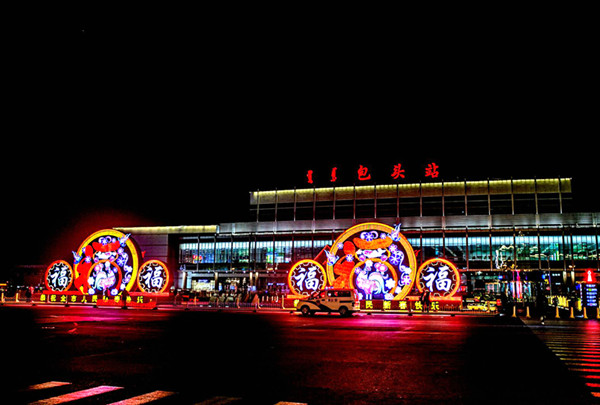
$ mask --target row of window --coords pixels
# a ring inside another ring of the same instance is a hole
[[[420,258],[445,257],[464,267],[479,268],[506,268],[515,265],[520,268],[551,268],[562,267],[568,261],[575,261],[584,266],[596,267],[598,259],[598,241],[596,235],[505,235],[452,237],[408,237],[409,242]],[[273,264],[294,262],[298,260],[315,257],[324,247],[332,244],[334,240],[324,239],[309,240],[226,241],[191,243],[181,243],[179,247],[179,261],[183,264],[230,264],[237,268],[254,268],[257,263]],[[563,263],[557,266],[557,262]]]
[[[526,214],[571,212],[571,195],[540,194],[536,196],[532,194],[508,195],[482,195],[464,196],[385,199],[366,199],[354,200],[305,202],[293,204],[263,205],[251,208],[251,217],[260,221],[279,221],[294,220],[359,218],[380,217],[432,216],[507,214]]]

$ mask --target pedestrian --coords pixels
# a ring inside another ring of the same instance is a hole
[[[543,290],[543,288],[540,288],[536,297],[536,305],[537,309],[540,314],[540,321],[541,325],[545,325],[545,319],[547,308],[547,303],[548,305],[547,299]]]
[[[260,302],[258,293],[256,293],[253,298],[252,300],[252,304],[254,308],[254,312],[256,312],[260,307]]]
[[[423,312],[425,312],[429,313],[430,305],[430,291],[426,289],[423,292],[422,298]]]
[[[501,293],[500,297],[501,305],[501,312],[502,314],[506,314],[508,302],[508,298],[506,292],[503,290]]]
[[[127,302],[129,295],[129,293],[127,289],[124,289],[122,293],[122,309],[127,309]]]
[[[237,293],[235,298],[235,302],[236,308],[240,308],[240,295],[242,294],[238,293]]]

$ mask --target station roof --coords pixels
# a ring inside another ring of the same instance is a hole
[[[250,205],[301,202],[341,200],[385,198],[437,197],[446,196],[517,194],[528,194],[571,193],[571,178],[549,178],[545,179],[522,179],[463,181],[421,183],[399,184],[371,185],[313,188],[261,191],[250,192]]]

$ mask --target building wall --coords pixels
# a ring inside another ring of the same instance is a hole
[[[227,223],[211,226],[190,226],[153,229],[143,228],[131,231],[142,250],[150,257],[164,260],[175,274],[178,288],[189,284],[189,273],[204,274],[224,272],[246,277],[249,271],[286,273],[291,264],[298,260],[317,256],[325,246],[331,245],[340,233],[358,223],[379,222],[391,225],[401,223],[403,232],[423,260],[433,257],[444,257],[453,261],[461,269],[474,272],[499,271],[514,268],[521,270],[581,270],[588,268],[599,270],[598,227],[600,212],[570,212],[571,179],[551,179],[499,180],[360,186],[253,192],[249,196],[252,221]]]
[[[403,228],[403,233],[420,256],[421,260],[432,257],[444,257],[456,263],[459,268],[469,270],[492,270],[515,266],[520,269],[532,270],[565,269],[574,266],[579,269],[588,268],[598,269],[598,228],[594,226],[588,227],[566,227],[562,225],[547,227],[525,224],[526,226],[431,228]],[[330,246],[344,229],[328,228],[318,222],[313,225],[314,230],[306,229],[306,223],[299,227],[278,223],[275,231],[267,231],[259,226],[264,232],[228,234],[228,239],[215,242],[208,240],[201,241],[179,240],[179,262],[191,269],[214,271],[284,269],[289,264],[305,258],[314,258],[325,246]],[[222,231],[228,227],[221,225]]]

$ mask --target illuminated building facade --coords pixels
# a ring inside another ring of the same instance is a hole
[[[297,261],[315,258],[346,230],[359,223],[376,222],[391,226],[401,225],[401,231],[413,248],[419,265],[432,258],[442,258],[452,263],[461,273],[461,284],[466,291],[488,290],[495,291],[505,290],[519,297],[531,293],[528,282],[546,282],[553,292],[568,293],[591,269],[595,277],[599,269],[598,212],[572,212],[572,182],[570,178],[550,178],[417,183],[259,191],[250,193],[250,221],[225,223],[219,225],[146,228],[118,228],[121,232],[131,233],[143,250],[168,263],[174,274],[176,288],[201,290],[245,288],[252,285],[265,289],[286,288],[288,271]]]

